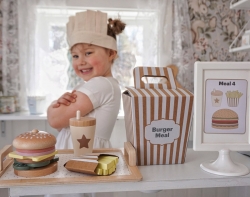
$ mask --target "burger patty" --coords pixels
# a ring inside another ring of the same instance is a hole
[[[222,120],[223,119],[218,120],[214,120],[213,118],[212,123],[219,124],[234,124],[238,123],[238,120],[233,119],[233,120],[224,119]]]
[[[20,149],[16,148],[16,151],[23,153],[39,153],[48,151],[53,150],[55,150],[55,146],[52,146],[52,147],[41,149]]]
[[[36,153],[24,153],[16,151],[17,154],[23,156],[41,156],[49,154],[55,152],[55,150],[51,150],[49,151],[42,152]]]

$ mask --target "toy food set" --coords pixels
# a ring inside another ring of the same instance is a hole
[[[16,151],[8,153],[9,157],[14,158],[13,169],[14,167],[14,173],[19,176],[30,177],[35,177],[44,176],[52,173],[57,170],[57,162],[59,158],[55,156],[57,152],[55,149],[56,140],[55,136],[44,131],[39,131],[34,128],[31,132],[27,132],[19,135],[13,141],[13,145]]]
[[[132,166],[129,164],[134,164],[135,158],[135,150],[130,142],[124,142],[128,144],[124,146],[124,152],[120,149],[112,148],[98,149],[94,149],[92,154],[101,155],[111,155],[115,156],[114,161],[117,162],[115,171],[110,175],[105,176],[101,175],[99,176],[95,173],[94,175],[90,174],[71,171],[64,167],[65,164],[76,158],[73,153],[73,149],[59,149],[57,155],[60,158],[58,162],[53,162],[58,164],[58,169],[53,173],[49,174],[45,176],[35,177],[23,177],[17,176],[13,173],[13,169],[12,165],[14,159],[9,157],[8,158],[8,154],[14,150],[12,150],[13,146],[11,145],[6,145],[4,148],[0,149],[0,186],[5,188],[16,187],[30,188],[34,188],[43,186],[45,188],[48,186],[59,186],[57,187],[62,188],[67,184],[71,185],[75,184],[79,185],[80,184],[86,185],[87,184],[106,183],[123,182],[136,182],[142,180],[142,175],[138,167],[139,166]],[[102,168],[111,168],[113,162],[106,162]],[[88,157],[87,159],[92,160],[97,159]],[[119,163],[117,160],[119,157]],[[93,168],[92,172],[95,170]]]
[[[104,176],[113,174],[115,172],[119,157],[115,155],[107,154],[93,154],[86,155],[79,158],[72,159],[65,163],[64,167],[70,171],[79,172],[87,174],[98,175]]]
[[[193,111],[193,94],[180,86],[176,79],[178,71],[176,66],[172,65],[167,67],[136,67],[133,72],[134,76],[134,83],[135,87],[127,87],[127,90],[122,94],[125,117],[125,123],[127,139],[134,147],[136,150],[136,159],[137,165],[173,164],[184,163],[187,147],[188,138],[190,129]],[[146,77],[164,79],[166,83],[145,83],[142,79]]]
[[[76,113],[76,117],[70,119],[70,128],[72,141],[73,145],[74,153],[75,156],[86,155],[84,154],[92,153],[93,149],[94,140],[96,123],[96,119],[91,117],[81,117],[79,109]]]

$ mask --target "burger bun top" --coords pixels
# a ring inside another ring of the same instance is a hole
[[[30,150],[32,149],[34,150],[39,149],[43,149],[55,146],[56,142],[56,140],[55,136],[47,132],[43,131],[39,131],[36,129],[31,130],[33,131],[23,133],[16,137],[13,141],[13,146],[18,149]]]
[[[214,119],[238,119],[238,117],[237,113],[232,110],[228,109],[219,109],[221,110],[217,110],[216,113],[215,111],[212,117]]]

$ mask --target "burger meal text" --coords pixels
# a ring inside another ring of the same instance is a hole
[[[152,130],[152,132],[163,132],[163,134],[161,133],[155,133],[155,136],[156,138],[161,137],[169,137],[169,130],[170,131],[174,130],[172,129],[174,128],[159,128],[153,127]],[[168,133],[166,133],[167,131]]]

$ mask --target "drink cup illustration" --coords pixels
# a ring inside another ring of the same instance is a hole
[[[219,90],[213,89],[212,93],[211,91],[211,96],[212,106],[215,107],[220,107],[221,105],[223,94],[223,92]]]
[[[73,146],[74,151],[74,155],[77,156],[86,155],[84,154],[92,153],[93,149],[94,140],[95,134],[96,123],[96,119],[91,117],[81,117],[80,115],[80,111],[77,111],[76,116],[75,118],[71,118],[70,121],[70,129]]]

